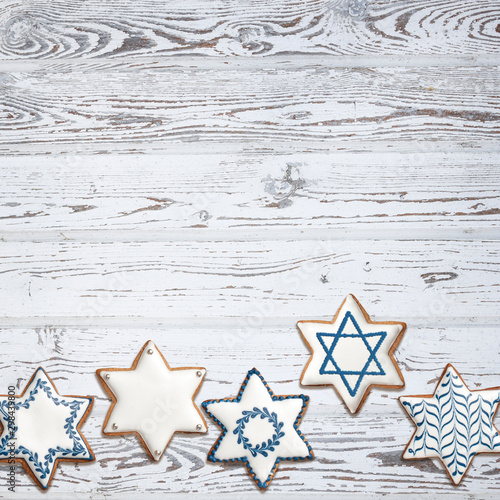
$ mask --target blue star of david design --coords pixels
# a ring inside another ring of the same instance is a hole
[[[387,335],[387,332],[363,333],[352,313],[348,311],[345,316],[337,332],[338,333],[330,333],[318,332],[316,335],[326,354],[324,361],[319,371],[321,375],[328,374],[339,375],[346,387],[352,397],[355,396],[365,375],[385,375],[385,372],[376,356],[377,352]],[[361,370],[344,370],[339,366],[339,362],[334,359],[334,352],[340,341],[346,339],[361,339],[366,347],[368,356],[366,362]],[[357,333],[347,334],[343,333],[349,320],[352,322]],[[346,377],[351,375],[359,376],[353,388]],[[370,345],[369,339],[376,339],[378,336],[378,340],[375,346]],[[327,344],[329,339],[333,339],[329,347]],[[330,362],[334,369],[328,368]],[[370,365],[372,367],[369,371]]]

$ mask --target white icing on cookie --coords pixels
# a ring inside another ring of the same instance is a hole
[[[454,483],[459,484],[471,463],[473,457],[478,453],[500,453],[500,434],[492,422],[500,401],[500,388],[472,391],[468,389],[458,373],[450,364],[444,371],[433,395],[425,396],[404,396],[399,398],[403,407],[417,425],[416,430],[405,450],[403,458],[407,459],[430,458],[436,457],[440,459]]]
[[[108,413],[103,432],[107,434],[121,434],[133,432],[137,433],[154,461],[160,459],[175,432],[206,432],[207,428],[205,420],[193,402],[193,398],[200,386],[206,372],[205,368],[185,368],[171,369],[153,342],[148,341],[139,355],[135,369],[101,369],[97,373],[117,400]]]
[[[50,484],[58,460],[94,460],[92,452],[77,428],[83,420],[94,398],[60,396],[52,382],[42,368],[38,368],[22,395],[18,397],[0,396],[0,417],[3,429],[0,439],[0,459],[4,461],[10,458],[22,459],[33,475],[41,488],[47,489]]]
[[[345,300],[332,322],[300,321],[296,324],[312,351],[312,355],[302,374],[301,381],[302,385],[333,385],[352,414],[358,411],[370,386],[375,385],[398,387],[404,386],[404,381],[389,353],[393,345],[405,327],[405,323],[380,323],[374,324],[368,321],[355,298],[350,294]]]
[[[207,412],[225,431],[215,444],[209,454],[208,459],[212,461],[232,462],[236,460],[245,462],[250,473],[259,486],[265,488],[269,484],[280,461],[285,460],[304,460],[313,458],[312,450],[297,428],[309,398],[303,395],[283,396],[274,396],[258,371],[254,368],[248,374],[237,397],[224,400],[211,400],[201,403]]]

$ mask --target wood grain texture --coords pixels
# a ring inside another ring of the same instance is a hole
[[[4,298],[0,306],[0,317],[6,322],[11,318],[47,317],[87,318],[90,323],[99,317],[116,318],[150,318],[186,322],[208,319],[232,319],[239,326],[238,335],[244,335],[247,324],[262,324],[269,319],[294,323],[300,319],[331,319],[348,292],[357,295],[371,316],[386,318],[397,310],[398,320],[413,318],[420,323],[488,323],[497,321],[500,286],[498,265],[500,248],[498,242],[460,241],[297,241],[292,239],[288,241],[236,242],[185,242],[83,243],[75,242],[53,243],[3,243],[0,247],[0,293]]]
[[[97,73],[91,77],[76,71],[61,73],[32,72],[7,74],[0,82],[4,103],[0,116],[0,153],[9,154],[28,152],[35,145],[49,152],[64,145],[73,152],[82,145],[99,152],[109,152],[128,145],[141,152],[154,145],[184,144],[187,152],[193,143],[210,146],[212,151],[222,144],[234,143],[239,148],[258,148],[272,151],[276,142],[288,144],[289,150],[319,146],[328,151],[439,151],[446,147],[459,151],[481,148],[497,140],[500,127],[499,67],[481,68],[481,79],[476,78],[479,67],[447,68],[325,68],[313,65],[307,68],[254,70],[243,72],[238,70],[150,69],[122,72],[115,70]]]
[[[457,0],[334,0],[274,1],[256,0],[252,2],[195,0],[187,4],[181,0],[162,2],[147,0],[132,2],[127,0],[48,2],[37,0],[21,2],[3,0],[0,15],[0,54],[4,59],[39,58],[92,58],[155,55],[183,55],[216,56],[240,55],[257,57],[274,54],[394,55],[415,54],[470,54],[499,52],[500,38],[498,23],[499,2],[495,0],[476,0],[472,2]]]
[[[249,231],[274,237],[280,232],[288,237],[296,230],[309,234],[320,229],[324,237],[333,239],[334,231],[345,238],[362,230],[369,238],[376,232],[379,237],[412,237],[415,231],[435,231],[438,238],[470,236],[482,230],[498,231],[500,219],[500,179],[497,173],[500,166],[497,153],[448,154],[416,152],[412,154],[298,154],[277,156],[272,154],[166,155],[127,155],[44,157],[8,157],[0,165],[0,227],[4,238],[15,239],[21,231],[32,241],[35,230],[40,237],[46,234],[53,238],[71,238],[74,231],[87,232],[89,238],[97,238],[100,232],[120,231],[124,238],[132,237],[130,231],[140,231],[141,237],[167,238],[173,230],[182,230],[176,235],[200,233],[203,237],[226,231],[235,238],[247,236]]]
[[[478,495],[488,497],[498,474],[499,455],[477,456],[459,490],[452,485],[441,466],[431,460],[403,461],[400,453],[413,433],[413,426],[395,399],[402,394],[431,393],[446,363],[453,357],[455,365],[472,389],[497,386],[500,372],[493,356],[499,355],[496,327],[442,327],[416,328],[410,323],[396,354],[406,381],[406,388],[394,391],[372,390],[360,414],[353,417],[347,412],[331,388],[299,387],[298,377],[309,356],[308,350],[293,324],[277,328],[254,328],[244,343],[230,347],[226,342],[233,330],[217,327],[182,329],[182,336],[177,328],[147,329],[88,328],[84,329],[43,327],[31,329],[1,330],[2,352],[13,361],[13,366],[0,366],[0,376],[4,385],[14,384],[22,389],[37,366],[42,365],[53,378],[59,392],[96,396],[95,406],[83,430],[97,457],[95,464],[63,464],[58,467],[50,494],[58,499],[70,494],[93,496],[146,494],[155,492],[178,493],[232,494],[232,498],[258,497],[259,493],[249,481],[244,467],[206,463],[205,456],[220,431],[210,422],[207,435],[175,436],[160,463],[152,464],[134,437],[109,438],[101,435],[102,424],[110,403],[95,376],[95,369],[112,366],[129,367],[138,351],[148,339],[154,340],[172,366],[201,365],[207,367],[207,375],[195,402],[236,394],[247,370],[255,366],[262,372],[276,394],[303,393],[310,395],[311,401],[300,427],[312,446],[316,456],[312,463],[282,464],[266,495],[288,495],[299,490],[314,492],[333,490],[342,495],[360,493],[394,495],[417,493],[421,495]],[[20,472],[18,493],[35,498],[44,495]]]
[[[154,340],[172,366],[203,365],[209,370],[197,400],[235,395],[248,369],[259,368],[277,394],[304,392],[312,398],[301,427],[317,455],[312,463],[282,464],[265,496],[349,498],[497,498],[499,489],[500,455],[476,456],[461,486],[454,488],[439,463],[430,460],[404,461],[400,456],[415,427],[395,400],[399,395],[431,393],[446,364],[452,361],[472,390],[500,385],[498,326],[500,322],[499,144],[500,120],[500,2],[496,0],[190,0],[84,1],[0,0],[0,384],[23,387],[39,364],[46,368],[62,394],[96,395],[96,405],[83,429],[98,459],[94,464],[59,465],[49,496],[55,498],[219,497],[241,500],[261,497],[243,467],[206,463],[206,455],[219,432],[211,422],[207,436],[175,437],[161,463],[152,465],[135,438],[107,438],[100,432],[109,403],[94,374],[97,367],[129,367],[145,340]],[[354,293],[374,320],[406,321],[409,327],[396,353],[407,384],[403,391],[373,390],[359,416],[348,415],[332,389],[300,388],[298,380],[309,354],[294,324],[299,319],[331,319],[347,293]],[[17,491],[10,498],[44,496],[21,471]],[[0,484],[0,498],[10,493]]]

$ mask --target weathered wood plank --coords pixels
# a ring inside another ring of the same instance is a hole
[[[256,496],[257,492],[248,481],[244,468],[207,464],[205,458],[211,445],[218,435],[218,429],[212,423],[206,436],[175,436],[160,464],[151,464],[134,438],[107,438],[100,433],[109,402],[95,376],[95,369],[110,366],[129,366],[141,346],[150,338],[155,341],[172,366],[201,365],[207,367],[207,376],[196,401],[236,394],[247,370],[255,366],[261,370],[277,394],[302,393],[311,395],[311,402],[301,425],[302,430],[312,444],[317,458],[312,463],[282,464],[267,494],[288,494],[298,489],[335,493],[339,495],[377,493],[402,494],[408,490],[436,495],[457,492],[442,469],[431,461],[402,461],[401,454],[412,433],[413,426],[395,400],[401,394],[431,393],[446,363],[453,361],[471,388],[484,388],[498,385],[500,376],[497,360],[499,353],[497,327],[442,327],[416,328],[410,324],[396,355],[406,378],[406,388],[400,391],[373,390],[359,415],[353,417],[344,409],[332,390],[298,386],[298,377],[309,355],[294,324],[281,328],[252,328],[250,334],[237,345],[229,346],[225,340],[233,334],[232,329],[214,327],[179,329],[172,327],[161,329],[99,329],[49,328],[1,330],[1,348],[7,362],[0,366],[0,379],[4,387],[14,384],[22,388],[37,366],[42,365],[48,370],[62,394],[74,393],[97,396],[95,407],[83,430],[97,456],[97,463],[74,466],[66,464],[59,468],[50,495],[62,495],[73,492],[90,495],[164,492],[227,493]],[[460,493],[491,496],[498,486],[491,478],[498,475],[498,456],[477,456],[460,489]],[[19,492],[40,495],[24,474],[19,474]]]
[[[3,59],[24,58],[91,58],[158,55],[263,56],[273,54],[320,54],[351,55],[392,54],[471,54],[500,52],[498,15],[500,4],[497,0],[477,0],[470,2],[455,0],[439,0],[431,2],[424,0],[306,0],[298,2],[287,2],[283,0],[242,2],[237,0],[222,1],[194,0],[187,5],[181,0],[162,2],[143,0],[132,2],[121,0],[73,2],[45,2],[41,0],[22,2],[3,0],[0,21],[0,54]]]
[[[384,235],[415,237],[419,230],[433,228],[442,238],[446,230],[452,236],[467,233],[469,238],[477,230],[498,228],[500,220],[500,184],[498,155],[493,153],[444,154],[417,152],[413,154],[301,154],[276,156],[271,154],[181,155],[76,156],[52,158],[48,157],[8,157],[0,165],[0,226],[3,237],[7,232],[24,232],[33,239],[33,231],[50,231],[62,239],[70,236],[68,231],[88,231],[91,236],[98,230],[141,231],[141,238],[148,231],[167,236],[173,229],[192,230],[200,232],[230,230],[236,239],[250,230],[267,230],[270,237],[278,230],[302,231],[321,230],[341,231],[344,238],[356,231],[364,231],[367,238]]]
[[[335,415],[344,409],[333,391],[308,387],[300,389],[299,382],[300,374],[309,357],[309,351],[302,339],[292,317],[282,326],[249,325],[245,336],[236,335],[233,327],[218,327],[216,318],[209,326],[197,326],[167,324],[161,327],[60,327],[41,325],[35,328],[2,328],[2,350],[5,358],[0,368],[0,376],[7,385],[15,381],[19,387],[30,378],[34,369],[40,365],[53,374],[57,386],[64,384],[73,390],[98,397],[95,412],[105,412],[108,398],[94,375],[96,369],[111,366],[129,367],[143,345],[149,340],[154,341],[172,366],[204,366],[209,370],[197,400],[224,397],[238,390],[247,371],[254,367],[259,368],[278,393],[295,393],[300,390],[310,393],[314,400],[315,412],[332,413],[332,405],[336,407]],[[500,352],[496,325],[443,325],[435,311],[436,324],[426,327],[416,326],[409,319],[406,333],[395,354],[404,374],[406,386],[403,392],[432,391],[445,364],[452,362],[464,377],[471,380],[471,388],[499,385],[500,369],[497,359]],[[388,391],[374,389],[359,415],[386,413],[399,414],[399,408],[393,401],[400,391]],[[383,318],[377,315],[379,319],[401,319],[395,309]],[[371,309],[381,309],[382,303],[371,305]]]
[[[90,324],[96,318],[150,318],[189,323],[194,320],[233,319],[243,335],[248,324],[285,319],[291,323],[301,318],[332,317],[344,296],[355,293],[371,314],[382,317],[397,315],[402,321],[411,318],[424,324],[439,322],[489,323],[497,321],[500,285],[498,279],[499,241],[384,241],[376,240],[354,241],[290,241],[226,242],[46,243],[1,243],[0,248],[0,293],[3,297],[0,307],[0,315],[6,323],[9,318],[51,317],[86,318]]]
[[[272,150],[276,142],[287,143],[291,149],[321,146],[329,150],[400,151],[413,152],[436,150],[448,146],[455,150],[478,149],[486,142],[496,145],[500,128],[499,67],[482,68],[480,81],[477,77],[478,68],[334,68],[329,70],[313,65],[308,68],[253,70],[248,72],[186,69],[177,70],[111,71],[89,75],[77,71],[52,75],[42,71],[7,74],[0,83],[5,103],[1,115],[0,154],[26,152],[34,145],[48,152],[63,145],[75,150],[84,145],[98,151],[108,151],[128,145],[140,151],[152,145],[188,144],[195,142],[201,145],[236,144],[241,148],[250,147]]]

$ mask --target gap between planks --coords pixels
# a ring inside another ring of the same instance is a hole
[[[248,57],[242,56],[235,56],[222,58],[206,56],[192,57],[181,56],[129,57],[118,59],[97,60],[93,59],[67,59],[63,60],[51,59],[0,60],[0,72],[11,73],[39,71],[50,72],[61,72],[76,71],[80,72],[129,71],[136,71],[140,69],[204,69],[231,70],[235,69],[253,71],[261,69],[303,69],[317,66],[323,68],[358,68],[381,67],[413,67],[418,68],[435,67],[482,66],[500,66],[500,55],[496,54],[467,55],[461,56],[439,55],[405,55],[403,62],[400,56],[380,56],[376,55],[362,56],[339,56],[324,54],[311,54],[306,56],[299,54],[291,54],[287,56]]]
[[[14,317],[5,316],[0,318],[0,329],[62,328],[107,328],[132,329],[138,328],[151,330],[182,329],[189,330],[193,328],[203,329],[234,328],[242,328],[242,325],[255,324],[251,329],[259,330],[277,328],[295,328],[296,318],[284,317],[256,317],[250,316],[228,317],[149,317],[109,316],[46,316]],[[453,328],[484,329],[498,327],[498,316],[475,318],[466,318],[455,315],[442,318],[435,316],[414,316],[406,319],[408,327],[417,328],[449,327]],[[330,314],[313,318],[317,320],[331,321],[334,314],[336,304],[332,303]],[[372,314],[372,320],[383,321],[384,317],[379,317]]]
[[[307,491],[307,497],[330,499],[349,500],[366,500],[368,494],[364,493],[352,493],[341,491],[336,492],[332,491],[323,492]],[[457,494],[448,493],[444,493],[437,491],[430,493],[426,491],[414,492],[404,491],[404,499],[421,499],[430,495],[441,500],[457,500]],[[271,496],[276,499],[304,498],[304,493],[288,492],[266,492],[266,496]],[[257,492],[247,492],[243,494],[236,494],[238,499],[247,500],[252,496],[262,498],[262,493]],[[68,492],[51,492],[51,498],[55,500],[68,500]],[[177,500],[186,500],[188,493],[172,493],[168,492],[168,499]],[[403,493],[399,492],[390,492],[384,491],[383,497],[391,499],[400,499]],[[120,492],[120,499],[137,500],[137,493]],[[217,498],[231,499],[235,500],[235,493],[217,492]],[[157,493],[141,491],[141,497],[146,497],[166,495],[167,493],[159,491]],[[83,494],[76,492],[71,492],[71,498],[76,499],[89,499],[88,493]],[[207,493],[189,492],[189,498],[195,498],[193,497],[207,499]],[[464,493],[472,498],[477,498],[469,493]],[[30,494],[34,493],[30,490]]]
[[[428,228],[428,227],[405,229],[404,224],[398,226],[396,222],[391,228],[387,227],[372,229],[341,228],[337,230],[331,228],[319,229],[304,229],[297,227],[293,231],[288,227],[283,228],[275,227],[253,229],[249,227],[242,227],[231,229],[204,230],[200,228],[190,228],[174,230],[110,230],[106,229],[76,230],[0,231],[0,242],[62,242],[66,241],[88,243],[100,243],[117,242],[121,243],[164,242],[246,242],[269,241],[342,241],[346,240],[363,241],[500,241],[500,230],[495,227],[480,227],[476,228],[472,225],[466,229],[443,227]]]
[[[3,158],[35,156],[44,157],[75,156],[132,155],[146,156],[151,154],[172,156],[185,155],[256,154],[264,156],[285,156],[293,154],[327,154],[333,157],[346,154],[366,154],[368,150],[363,147],[349,146],[341,147],[334,143],[310,143],[306,144],[296,141],[288,141],[277,139],[268,144],[247,142],[226,142],[222,141],[210,143],[182,142],[177,143],[157,142],[142,143],[130,142],[103,141],[98,143],[78,143],[68,144],[54,143],[49,145],[33,143],[12,144],[4,148],[0,143],[0,162]],[[438,153],[454,154],[458,152],[456,143],[436,142],[430,142],[425,144],[431,151],[421,151],[419,140],[412,140],[405,143],[401,142],[397,150],[390,144],[385,141],[381,141],[370,144],[369,153],[373,155],[412,155],[417,151],[419,155],[430,155]],[[489,140],[475,140],[473,144],[464,143],[458,153],[465,155],[473,153],[484,154],[498,154],[499,148],[498,144]]]

